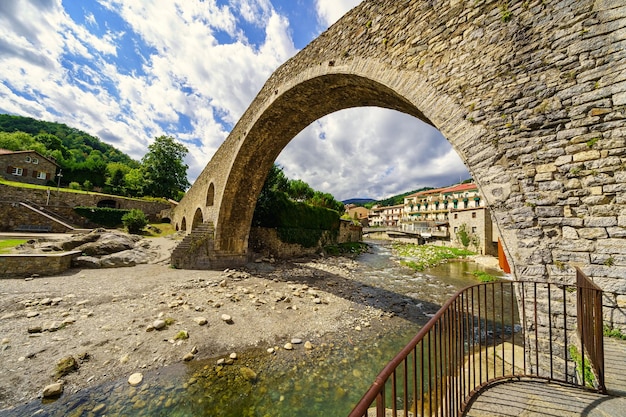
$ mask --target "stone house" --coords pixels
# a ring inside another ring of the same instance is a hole
[[[351,219],[354,219],[360,222],[362,226],[367,227],[369,222],[368,221],[369,211],[367,208],[355,205],[356,204],[347,204],[345,207],[345,212],[349,215]]]
[[[30,150],[22,151],[13,151],[0,149],[0,173],[2,177],[8,180],[39,185],[46,185],[49,180],[54,180],[58,166],[53,160],[47,158],[35,151]]]

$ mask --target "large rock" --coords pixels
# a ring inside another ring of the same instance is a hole
[[[78,247],[87,243],[92,242],[98,240],[103,232],[105,232],[105,229],[94,229],[94,230],[86,234],[72,235],[70,239],[65,241],[61,242],[59,246],[64,251],[68,251],[73,250]]]
[[[106,268],[127,267],[134,266],[138,263],[148,263],[146,262],[137,262],[136,259],[140,256],[138,251],[132,250],[126,250],[119,252],[104,256],[100,260],[100,264],[102,268]]]
[[[90,268],[94,269],[101,268],[100,259],[96,257],[90,256],[80,256],[72,260],[72,266],[78,268]]]
[[[79,250],[85,254],[91,256],[98,256],[107,255],[124,251],[134,248],[136,241],[134,238],[129,235],[110,232],[101,234],[97,240],[89,242],[77,247],[76,250]]]

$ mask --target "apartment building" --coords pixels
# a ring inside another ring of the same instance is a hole
[[[389,206],[374,206],[369,212],[369,226],[389,226],[394,227],[399,226],[402,218],[404,209],[404,204]]]
[[[477,186],[473,183],[465,183],[447,187],[422,191],[405,197],[402,218],[400,224],[404,232],[418,233],[427,240],[436,240],[441,244],[449,244],[459,247],[464,247],[462,240],[466,238],[470,241],[469,248],[483,254],[497,255],[497,245],[498,235],[492,223],[490,213],[481,197]]]

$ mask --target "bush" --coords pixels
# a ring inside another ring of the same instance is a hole
[[[129,212],[129,210],[108,208],[88,207],[75,207],[74,211],[80,215],[87,218],[92,222],[107,227],[116,227],[123,224],[122,217]]]
[[[122,222],[127,229],[129,233],[134,234],[140,233],[143,228],[148,224],[148,220],[143,211],[138,209],[131,209],[130,211],[122,216]]]
[[[75,190],[81,190],[81,187],[79,183],[77,182],[70,182],[68,186],[70,189]]]

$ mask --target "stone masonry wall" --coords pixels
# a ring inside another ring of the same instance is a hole
[[[0,205],[7,210],[0,210],[0,231],[13,231],[13,226],[26,225],[51,225],[55,232],[65,232],[66,229],[52,221],[25,208],[15,205],[19,202],[34,203],[36,209],[40,206],[50,211],[55,212],[66,219],[73,222],[73,225],[81,227],[91,227],[95,226],[74,213],[72,209],[77,206],[96,207],[101,200],[112,200],[116,202],[117,208],[124,209],[140,209],[153,221],[161,220],[161,213],[168,213],[171,208],[171,204],[155,201],[150,201],[128,198],[97,193],[76,193],[50,188],[49,198],[47,189],[34,189],[14,187],[0,184]]]
[[[195,209],[202,209],[205,221],[214,221],[216,250],[242,254],[246,249],[254,203],[270,165],[299,130],[326,114],[349,107],[380,106],[411,114],[438,128],[467,165],[494,218],[515,278],[573,283],[574,266],[578,266],[606,291],[606,321],[626,330],[626,52],[626,6],[621,0],[533,0],[516,2],[493,0],[365,0],[279,69],[269,79],[173,215],[178,225],[182,218],[192,219]],[[206,204],[209,184],[215,186],[211,207]]]
[[[25,277],[29,277],[34,274],[41,275],[55,275],[63,272],[70,268],[72,259],[81,255],[80,251],[72,251],[55,254],[10,254],[0,255],[0,278]]]

